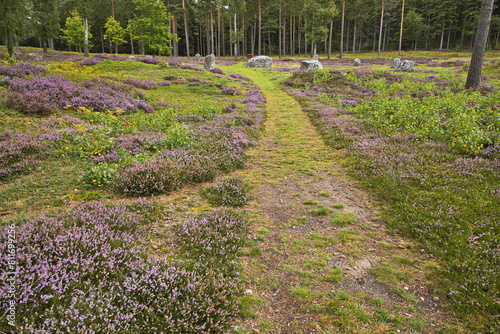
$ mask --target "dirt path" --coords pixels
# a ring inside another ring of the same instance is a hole
[[[246,317],[236,330],[243,333],[433,333],[451,320],[441,310],[441,300],[432,294],[425,281],[425,268],[436,265],[433,260],[408,241],[385,232],[383,222],[378,222],[372,201],[345,176],[337,163],[340,155],[327,147],[297,102],[280,88],[271,71],[243,69],[239,73],[251,78],[261,88],[266,100],[267,117],[264,133],[258,146],[249,153],[251,157],[249,167],[238,173],[253,184],[255,198],[246,209],[252,214],[254,245],[248,247],[248,255],[244,259]]]

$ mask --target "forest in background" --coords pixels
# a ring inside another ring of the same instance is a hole
[[[298,0],[120,0],[6,0],[0,3],[0,43],[15,46],[31,46],[64,50],[81,51],[84,47],[85,26],[89,42],[88,51],[96,53],[106,53],[159,54],[177,56],[193,56],[197,53],[204,55],[212,53],[219,57],[258,54],[289,56],[311,54],[315,45],[317,53],[329,55],[341,53],[369,52],[398,50],[400,43],[403,50],[471,50],[477,26],[481,0],[357,0],[350,1]],[[500,31],[500,12],[494,8],[487,49],[498,49]],[[400,32],[402,21],[404,29]]]

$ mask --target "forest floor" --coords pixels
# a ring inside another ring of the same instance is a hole
[[[264,133],[257,147],[249,152],[250,160],[247,168],[236,173],[246,179],[254,188],[254,200],[245,208],[253,217],[253,238],[259,246],[248,250],[244,262],[244,277],[246,293],[243,303],[245,319],[236,327],[236,332],[301,333],[434,333],[456,326],[455,320],[448,312],[444,298],[435,294],[428,281],[429,268],[436,265],[434,259],[411,241],[400,236],[386,232],[384,224],[378,217],[376,203],[351,180],[341,168],[341,152],[328,148],[296,100],[281,89],[274,72],[241,68],[240,73],[252,79],[261,89],[266,99],[267,116]],[[338,224],[339,216],[347,222]]]

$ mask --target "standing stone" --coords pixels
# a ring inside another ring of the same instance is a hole
[[[41,54],[37,53],[29,53],[28,56],[28,60],[31,61],[39,62],[43,60],[43,56]]]
[[[391,68],[396,69],[400,66],[401,62],[400,58],[393,58],[391,65]]]
[[[408,72],[412,72],[415,64],[415,62],[410,60],[405,60],[400,63],[400,64],[396,69],[396,71]]]
[[[257,56],[252,58],[247,61],[246,67],[251,67],[266,68],[271,67],[273,62],[272,58],[265,56]]]
[[[316,54],[314,54],[312,58],[312,60],[319,60],[319,56]]]
[[[197,53],[194,58],[196,62],[197,61],[201,61],[202,58],[200,54],[198,53]]]
[[[210,54],[205,57],[204,64],[204,68],[208,70],[215,68],[215,58],[214,54]]]
[[[301,61],[300,68],[300,70],[309,71],[313,71],[317,69],[321,69],[323,68],[321,63],[317,60],[303,60],[305,61]]]
[[[356,66],[360,66],[361,64],[361,60],[359,58],[355,58],[353,62],[353,65]]]

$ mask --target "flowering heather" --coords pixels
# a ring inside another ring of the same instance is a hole
[[[195,65],[185,64],[184,64],[180,66],[183,69],[188,69],[197,71],[201,71],[205,70]]]
[[[14,174],[23,173],[29,171],[32,167],[38,163],[37,159],[41,158],[45,152],[45,150],[42,144],[34,138],[26,134],[16,132],[9,130],[0,131],[0,181]]]
[[[8,66],[0,66],[0,76],[4,76],[12,78],[17,77],[21,78],[31,74],[35,76],[41,74],[48,72],[45,67],[38,66],[27,63],[21,63]]]
[[[246,81],[251,81],[251,79],[247,77],[237,73],[235,74],[229,74],[230,77],[233,78]]]
[[[218,209],[206,214],[189,218],[180,224],[176,226],[174,242],[190,259],[195,259],[203,263],[215,260],[218,263],[224,264],[236,258],[238,255],[248,233],[248,224],[240,215],[224,209]]]
[[[153,212],[158,209],[147,202],[139,202],[129,206],[106,206],[100,203],[83,204],[66,213],[51,217],[42,216],[15,223],[17,260],[16,293],[14,299],[16,306],[16,324],[20,332],[82,332],[89,333],[122,332],[213,333],[222,333],[226,331],[237,312],[238,279],[228,277],[217,268],[205,268],[203,273],[166,260],[145,255],[145,247],[139,243],[144,237],[145,226],[154,223],[159,216]],[[4,301],[10,298],[6,270],[0,273],[0,296]],[[222,234],[233,240],[232,218],[221,215],[211,221],[226,222],[226,230]],[[1,228],[0,250],[7,255],[9,226]],[[7,256],[1,256],[0,263],[3,268],[8,268]],[[11,330],[6,322],[2,322],[0,330],[7,331]]]
[[[134,59],[134,60],[148,64],[157,64],[161,61],[159,59],[150,57],[138,57]]]
[[[148,90],[153,89],[157,87],[159,85],[149,80],[142,81],[134,78],[128,78],[121,81],[124,83],[133,86],[133,87]]]
[[[102,58],[97,56],[95,56],[87,58],[79,63],[80,66],[89,66],[97,64],[101,62],[102,60]]]
[[[113,185],[116,190],[121,193],[128,196],[147,196],[167,193],[173,191],[182,187],[189,183],[196,183],[210,181],[216,176],[216,167],[210,156],[206,155],[202,155],[191,151],[179,150],[172,154],[168,153],[172,151],[167,151],[161,156],[152,161],[136,163],[132,166],[125,169],[119,174]]]
[[[133,155],[136,155],[145,151],[155,152],[162,148],[166,139],[159,135],[153,136],[146,136],[138,134],[132,136],[124,137],[119,137],[115,139],[115,147],[124,149]]]
[[[220,74],[223,75],[224,73],[221,69],[217,68],[212,68],[214,69],[210,69],[209,71],[216,74]]]
[[[119,108],[124,111],[128,111],[140,109],[146,111],[152,111],[152,106],[140,100],[134,99],[132,96],[133,92],[127,86],[97,78],[85,81],[81,83],[74,83],[65,78],[60,76],[53,75],[45,77],[37,77],[29,79],[15,78],[9,82],[9,88],[7,92],[7,104],[11,107],[27,114],[48,114],[56,110],[69,106],[76,109],[80,107],[90,108],[96,111],[114,110]]]
[[[249,193],[250,189],[249,185],[240,178],[229,178],[215,185],[207,187],[201,190],[200,195],[212,205],[217,206],[240,207],[248,203],[250,199]]]
[[[183,123],[203,123],[207,122],[207,119],[203,117],[196,115],[186,115],[182,116],[178,116],[174,119],[178,122]]]
[[[241,95],[242,93],[237,90],[237,89],[229,87],[220,87],[220,90],[222,94],[229,95]]]
[[[158,85],[159,86],[169,86],[172,84],[168,81],[161,81],[163,82],[159,82]]]

